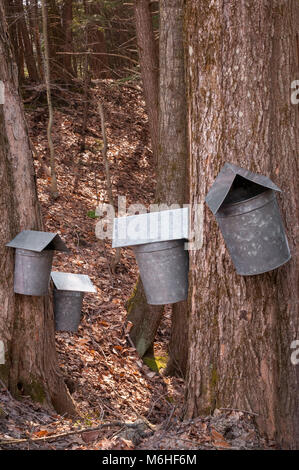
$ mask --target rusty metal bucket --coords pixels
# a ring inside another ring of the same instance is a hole
[[[238,274],[243,275],[254,275],[264,273],[273,270],[286,263],[291,257],[287,239],[277,203],[275,191],[271,189],[259,188],[252,187],[251,194],[247,192],[251,197],[246,199],[246,192],[238,187],[235,191],[231,191],[215,215],[224,238],[225,242]]]
[[[54,288],[54,305],[55,327],[56,331],[60,331],[77,332],[81,317],[82,306],[83,300],[83,293],[74,291],[60,290]]]
[[[14,292],[19,294],[37,296],[43,296],[48,294],[48,290],[53,256],[53,250],[44,250],[40,252],[32,251],[25,249],[16,248],[15,253],[15,262],[14,285]]]
[[[148,303],[154,305],[161,305],[174,303],[187,299],[188,291],[188,272],[189,266],[188,251],[184,249],[185,240],[181,239],[179,240],[165,241],[136,245],[132,247],[134,251]]]

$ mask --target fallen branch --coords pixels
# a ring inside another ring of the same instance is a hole
[[[258,416],[259,416],[259,414],[254,412],[238,409],[232,408],[231,408],[219,408],[220,410],[229,411],[240,412],[251,415]]]
[[[103,423],[98,426],[80,429],[54,435],[50,435],[41,437],[34,438],[28,437],[30,438],[16,439],[5,439],[0,440],[0,445],[15,444],[30,442],[35,442],[48,441],[55,440],[60,438],[69,436],[82,433],[100,430],[106,427],[115,426],[125,427],[132,428],[137,427],[139,423],[128,423],[120,421],[111,421],[113,422]]]

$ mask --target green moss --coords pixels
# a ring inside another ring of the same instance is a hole
[[[24,384],[23,385],[23,386],[25,394],[29,394],[31,396],[32,400],[37,402],[42,403],[46,400],[46,396],[44,388],[42,384],[38,381],[34,379],[30,382],[32,383]]]
[[[213,390],[216,388],[218,380],[218,376],[216,368],[213,367],[212,369],[211,378],[211,386]]]
[[[137,281],[134,287],[132,294],[128,300],[127,299],[126,306],[127,312],[127,316],[129,316],[132,310],[134,303],[137,291],[138,283],[138,281]]]
[[[165,369],[167,365],[168,357],[169,356],[159,356],[149,357],[147,356],[143,358],[144,363],[152,370],[155,372],[159,373],[160,369]]]

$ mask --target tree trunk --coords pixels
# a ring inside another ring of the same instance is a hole
[[[32,31],[34,40],[35,50],[36,48],[36,53],[38,68],[40,79],[43,80],[44,76],[43,69],[42,56],[40,36],[40,29],[39,31],[40,19],[38,1],[39,0],[30,0],[29,8],[32,13],[32,9],[33,11],[33,17],[32,14],[30,15],[32,24],[33,31]]]
[[[188,148],[187,141],[187,120],[186,105],[184,59],[183,34],[183,0],[160,0],[160,33],[159,46],[160,56],[159,71],[159,145],[158,168],[156,200],[158,203],[177,204],[181,206],[189,200],[186,177]],[[185,376],[188,350],[187,311],[187,301],[173,304],[172,309],[172,327],[169,347],[170,359],[167,365],[166,374]]]
[[[135,0],[135,8],[136,30],[140,64],[142,80],[148,116],[150,137],[153,154],[156,162],[158,157],[158,88],[159,68],[158,57],[154,37],[149,0]]]
[[[50,67],[51,76],[53,81],[61,82],[65,84],[66,80],[70,80],[69,75],[64,67],[64,55],[57,53],[64,51],[65,43],[65,33],[62,27],[62,21],[60,12],[57,0],[47,0],[46,5],[47,15],[48,19],[47,23],[49,55]]]
[[[62,17],[62,25],[65,37],[64,42],[64,47],[66,52],[72,52],[73,48],[72,26],[73,14],[73,0],[64,0],[63,6]],[[68,71],[69,76],[73,76],[74,72],[72,64],[72,54],[65,54],[63,57],[64,68]]]
[[[159,65],[154,38],[151,16],[149,0],[135,0],[135,9],[136,29],[142,80],[143,84],[145,99],[148,115],[150,136],[153,154],[156,162],[158,157],[158,98],[159,94],[158,83],[158,79],[159,75],[158,70]],[[142,282],[139,277],[132,296],[128,302],[128,313],[127,320],[132,322],[133,326],[130,332],[130,336],[137,350],[141,357],[148,352],[152,353],[154,340],[164,310],[164,306],[154,306],[148,304],[146,298],[143,287]]]
[[[127,320],[133,323],[132,329],[130,331],[130,337],[134,344],[139,355],[142,357],[146,355],[153,355],[153,344],[161,319],[164,308],[163,306],[148,305],[141,280],[139,276],[139,278],[132,296],[128,301],[127,309],[128,313]]]
[[[185,92],[183,34],[182,30],[183,22],[183,0],[161,0],[160,5],[160,52],[159,97],[159,114],[158,139],[159,145],[156,199],[156,203],[169,205],[176,204],[180,206],[188,202],[187,183],[186,179],[187,157],[186,99]],[[133,325],[130,335],[139,353],[150,350],[160,322],[163,311],[163,306],[151,306],[147,304],[140,280],[137,284],[136,293],[129,302],[129,309],[128,320],[132,321]],[[170,357],[165,374],[176,374],[184,376],[186,368],[188,346],[187,339],[187,302],[181,302],[173,305],[171,340],[169,346]]]
[[[0,227],[0,338],[5,348],[5,364],[0,365],[0,377],[15,396],[26,395],[48,407],[53,407],[60,413],[75,414],[74,404],[67,390],[62,376],[58,368],[55,346],[53,309],[49,296],[41,297],[25,296],[14,294],[13,280],[14,266],[14,254],[12,249],[5,247],[6,243],[16,236],[19,231],[26,229],[41,230],[42,225],[36,190],[33,162],[24,116],[18,90],[16,67],[13,60],[2,3],[0,6],[0,77],[5,87],[5,105],[0,105],[0,182],[1,186],[0,199],[1,218]]]
[[[53,109],[51,95],[50,68],[49,55],[48,36],[47,17],[46,0],[42,0],[42,15],[43,25],[44,47],[44,52],[45,56],[44,61],[44,65],[45,73],[44,71],[45,82],[47,94],[47,99],[49,115],[49,119],[47,129],[47,136],[50,155],[51,181],[51,193],[53,198],[57,199],[59,195],[58,190],[56,174],[55,165],[55,154],[53,142],[52,137],[53,113]]]
[[[39,80],[39,77],[34,56],[32,42],[28,30],[26,21],[24,5],[23,4],[23,0],[18,0],[18,11],[20,28],[23,40],[25,62],[26,62],[28,74],[31,81],[36,82]]]
[[[88,37],[88,44],[87,49],[96,55],[91,54],[90,59],[90,69],[91,77],[96,79],[103,78],[107,76],[108,64],[108,56],[106,55],[107,51],[105,34],[105,30],[101,24],[102,16],[106,5],[102,2],[98,3],[92,3],[86,5],[86,12],[89,16],[87,27]]]
[[[298,339],[299,324],[298,305],[298,224],[298,150],[299,136],[298,107],[290,104],[291,82],[298,77],[299,67],[296,49],[296,35],[299,24],[299,4],[297,0],[287,2],[260,0],[253,3],[236,1],[225,2],[218,0],[212,2],[186,0],[187,81],[191,163],[190,168],[190,195],[192,204],[204,204],[204,198],[223,164],[227,161],[268,176],[284,191],[279,200],[293,258],[285,265],[269,273],[253,276],[240,276],[236,274],[214,217],[205,204],[203,222],[203,244],[200,250],[190,252],[191,287],[190,298],[190,346],[186,393],[186,417],[192,417],[212,412],[215,408],[226,407],[244,409],[258,413],[257,421],[262,431],[285,447],[299,448],[298,366],[293,366],[290,360],[292,341]]]
[[[24,80],[24,59],[22,38],[20,25],[17,19],[19,15],[18,10],[18,5],[15,4],[15,0],[5,0],[5,12],[7,20],[9,36],[14,50],[14,55],[16,63],[17,63],[18,71],[19,84],[22,84]]]

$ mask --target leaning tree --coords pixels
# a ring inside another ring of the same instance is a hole
[[[260,429],[286,447],[295,448],[299,446],[299,405],[298,401],[299,367],[291,364],[291,341],[298,339],[299,326],[298,305],[299,298],[298,231],[298,180],[299,108],[291,103],[291,82],[299,77],[298,51],[299,0],[259,0],[255,2],[187,0],[185,20],[189,119],[191,159],[190,164],[190,202],[203,206],[203,239],[201,249],[190,253],[191,270],[190,315],[190,351],[187,376],[186,415],[192,417],[223,407],[247,410],[256,413]],[[230,162],[268,176],[283,190],[279,203],[286,227],[292,255],[291,261],[274,271],[254,276],[241,276],[236,273],[213,215],[204,203],[205,196],[225,161]]]
[[[169,207],[173,204],[181,206],[188,202],[187,177],[187,159],[188,151],[187,138],[185,81],[183,35],[183,0],[160,0],[159,73],[150,14],[149,0],[135,0],[136,26],[144,91],[148,112],[152,147],[157,166],[157,184],[155,198],[155,202]],[[133,295],[128,303],[128,318],[133,324],[130,334],[138,352],[141,356],[152,351],[152,345],[163,314],[164,306],[148,306],[141,282],[139,278]],[[183,301],[172,305],[172,325],[169,346],[169,360],[165,374],[185,376],[188,350],[187,343],[187,302]]]
[[[24,229],[41,230],[42,223],[37,196],[33,161],[21,101],[18,90],[17,70],[9,41],[2,1],[0,7],[0,80],[4,83],[5,93],[5,103],[0,105],[0,206],[1,210],[0,233],[0,340],[4,343],[5,353],[5,363],[0,365],[0,378],[15,396],[22,394],[29,395],[35,400],[47,406],[54,408],[60,413],[75,414],[75,408],[58,367],[55,346],[53,315],[52,305],[49,296],[41,297],[26,296],[15,294],[13,285],[14,267],[13,251],[4,245]]]

